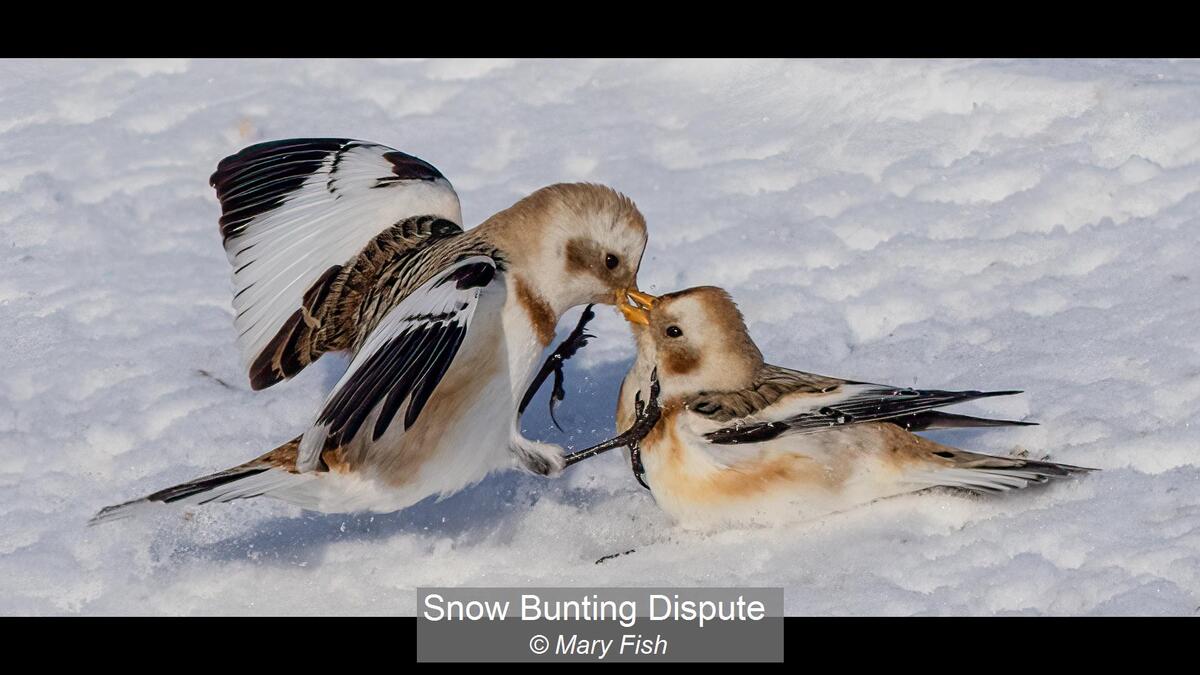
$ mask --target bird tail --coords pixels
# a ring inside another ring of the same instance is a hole
[[[937,411],[928,411],[889,420],[907,430],[912,432],[939,429],[980,427],[1019,426],[1037,426],[1036,422],[983,418]]]
[[[249,462],[170,487],[136,500],[105,507],[89,520],[89,526],[130,517],[161,504],[189,505],[229,501],[260,496],[293,484],[302,476],[295,470],[295,457],[300,438],[298,437]]]
[[[936,454],[941,459],[934,465],[928,465],[906,476],[907,480],[927,487],[942,486],[958,488],[980,493],[997,493],[1091,472],[1097,469],[1057,463],[1043,460],[1033,460],[1018,456],[996,456],[942,447]]]

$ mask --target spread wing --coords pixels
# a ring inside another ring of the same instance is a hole
[[[469,256],[434,276],[388,312],[357,353],[347,370],[328,397],[316,422],[302,437],[298,451],[297,468],[302,471],[318,468],[322,451],[345,446],[362,433],[372,442],[376,441],[393,425],[401,423],[405,431],[414,423],[458,353],[473,318],[481,293],[495,278],[496,262],[488,256]]]
[[[451,222],[436,231],[442,235],[449,226],[461,233],[461,211],[455,190],[436,168],[420,159],[381,145],[348,139],[285,139],[254,145],[222,160],[210,180],[222,207],[220,226],[232,272],[238,347],[255,389],[266,387],[296,372],[307,363],[286,352],[288,344],[294,342],[307,300],[322,297],[341,269],[378,235],[403,220],[415,216],[431,216]],[[279,365],[291,359],[292,370]]]
[[[923,390],[833,379],[767,365],[771,372],[762,379],[772,383],[769,396],[764,396],[761,387],[721,394],[724,405],[707,413],[714,397],[702,398],[689,403],[688,409],[729,424],[706,434],[708,441],[718,444],[755,443],[790,434],[813,433],[847,425],[874,422],[892,422],[912,430],[957,426],[993,426],[1026,423],[1003,420],[991,420],[938,412],[934,409],[982,398],[1020,393],[1014,390],[998,391],[967,391]]]

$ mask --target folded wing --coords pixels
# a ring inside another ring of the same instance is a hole
[[[890,422],[912,430],[968,426],[992,426],[1023,423],[1004,420],[992,420],[932,411],[938,408],[983,398],[1021,393],[1015,390],[995,391],[976,391],[922,390],[840,380],[832,386],[825,377],[820,388],[807,387],[777,397],[764,407],[754,410],[705,435],[709,441],[718,444],[732,444],[762,442],[784,435],[819,432],[848,425],[875,422]]]

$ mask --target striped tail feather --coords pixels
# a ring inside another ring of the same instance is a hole
[[[1099,469],[1014,457],[1004,457],[956,450],[937,454],[952,462],[942,467],[931,467],[912,472],[905,478],[911,482],[930,487],[939,486],[959,488],[979,493],[995,493],[1018,489],[1091,472]]]
[[[162,504],[195,505],[257,497],[281,488],[294,486],[299,482],[308,480],[313,476],[295,473],[295,453],[300,438],[296,438],[264,455],[249,462],[157,491],[142,498],[106,507],[97,512],[88,522],[89,526],[131,517]]]
[[[957,428],[986,427],[1015,426],[1037,426],[1036,422],[984,418],[938,411],[929,411],[899,418],[888,420],[909,431],[918,431]]]

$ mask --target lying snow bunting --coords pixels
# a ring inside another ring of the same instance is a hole
[[[622,385],[617,414],[618,427],[627,427],[641,414],[640,388],[650,380],[661,393],[661,419],[632,450],[631,461],[638,480],[649,487],[657,503],[682,524],[702,527],[734,522],[769,521],[826,514],[880,498],[937,486],[950,486],[980,492],[999,492],[1092,470],[1063,464],[973,453],[942,445],[910,432],[936,428],[1017,425],[1030,423],[949,414],[934,409],[966,401],[1021,392],[918,390],[831,378],[767,364],[747,331],[740,312],[724,289],[700,286],[657,298],[637,293],[638,306],[620,306],[635,331],[639,355]]]
[[[450,183],[430,163],[384,146],[346,139],[293,139],[253,145],[221,161],[211,180],[222,207],[220,226],[231,265],[238,343],[255,390],[293,376],[326,352],[347,351],[354,357],[311,426],[303,435],[245,464],[157,492],[143,499],[103,509],[92,522],[122,517],[134,506],[158,502],[192,504],[268,495],[320,511],[399,510],[431,495],[455,492],[497,469],[517,464],[542,475],[556,474],[564,465],[561,447],[524,439],[517,428],[518,408],[541,351],[552,341],[557,321],[567,309],[587,303],[627,304],[626,290],[634,290],[647,235],[643,216],[629,198],[599,184],[559,184],[543,187],[469,231],[462,230],[459,200]]]

